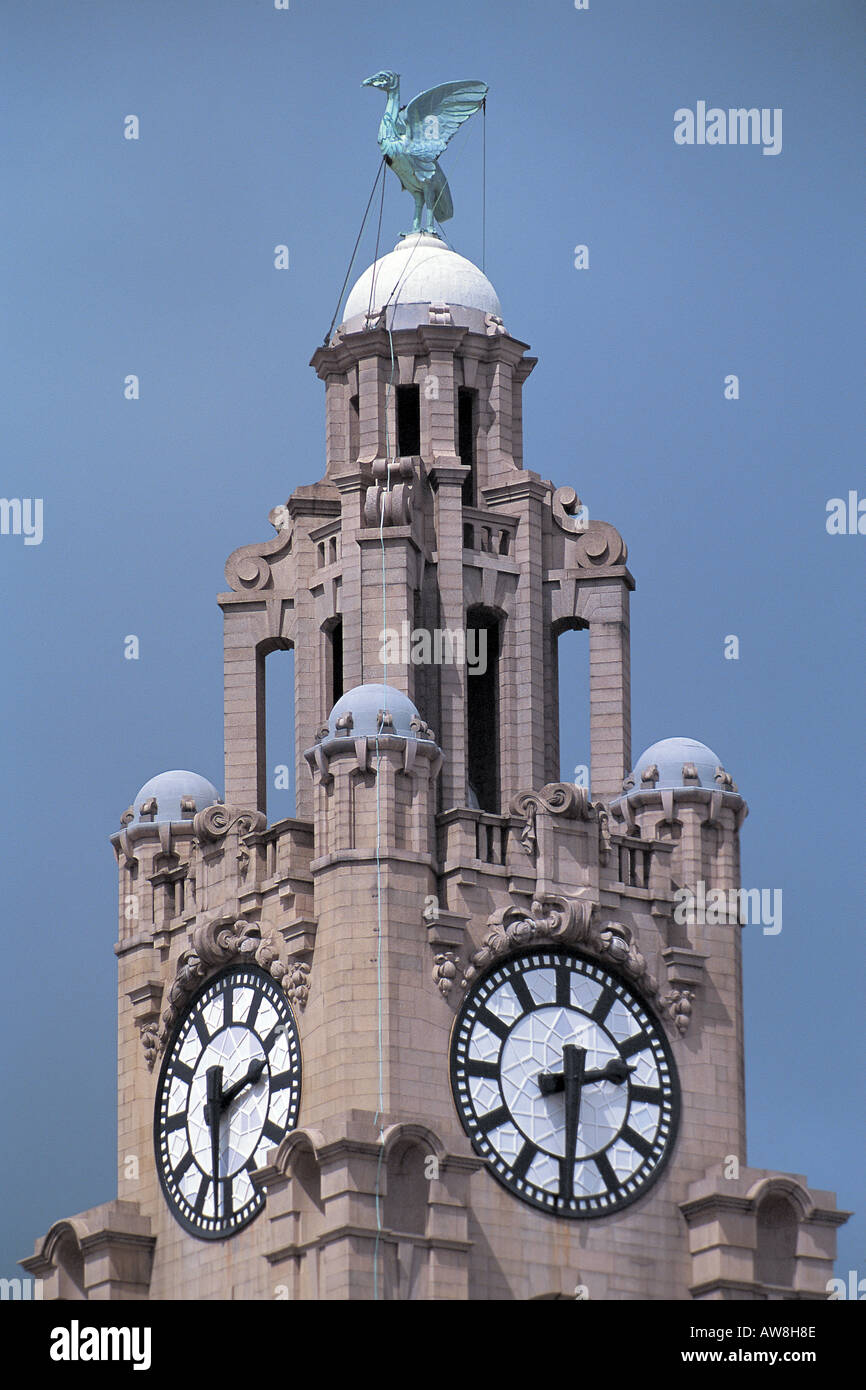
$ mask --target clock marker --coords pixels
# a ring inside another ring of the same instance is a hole
[[[506,1105],[502,1105],[477,1118],[477,1124],[480,1131],[485,1135],[503,1123],[510,1118],[510,1113]]]
[[[662,1093],[661,1088],[632,1084],[630,1093],[633,1100],[642,1101],[660,1105],[662,1101]]]
[[[509,982],[522,1011],[527,1014],[536,1008],[536,1004],[525,978],[522,974],[516,974]]]
[[[482,1007],[478,1012],[477,1019],[490,1031],[503,1040],[507,1037],[510,1030],[510,1025],[499,1018],[486,1007]]]
[[[207,1046],[212,1039],[201,1013],[197,1013],[193,1019],[193,1025],[203,1047]]]
[[[619,1045],[619,1050],[622,1057],[627,1058],[632,1056],[639,1052],[644,1050],[650,1046],[650,1039],[644,1031],[634,1035]]]
[[[199,1216],[203,1215],[205,1200],[207,1195],[207,1191],[211,1183],[211,1179],[206,1174],[202,1178],[194,1204],[194,1213]]]
[[[497,1063],[478,1059],[472,1059],[467,1062],[465,1069],[467,1076],[495,1080],[499,1078],[499,1069]]]
[[[178,1079],[188,1085],[191,1083],[194,1073],[193,1069],[180,1060],[176,1060],[173,1065],[171,1074]]]
[[[170,1134],[185,1127],[187,1122],[187,1116],[186,1112],[180,1112],[168,1118],[165,1125],[165,1133]]]
[[[619,1179],[614,1169],[607,1156],[605,1151],[594,1156],[594,1161],[604,1184],[608,1191],[613,1191],[619,1187]]]
[[[653,1147],[652,1143],[648,1141],[627,1125],[621,1131],[620,1137],[644,1158],[646,1158],[652,1153]]]
[[[516,1178],[523,1179],[531,1166],[534,1159],[539,1151],[537,1147],[529,1140],[527,1139],[523,1145],[512,1166],[512,1172]]]
[[[173,1177],[179,1185],[186,1173],[193,1164],[194,1160],[191,1151],[187,1150],[177,1167],[172,1170]]]
[[[598,998],[590,1014],[590,1018],[595,1022],[599,1024],[603,1022],[616,999],[616,995],[613,989],[609,986],[605,986]]]
[[[571,1002],[571,973],[567,965],[561,964],[556,967],[556,1004],[562,1007],[568,1007]]]

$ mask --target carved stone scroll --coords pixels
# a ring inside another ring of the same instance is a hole
[[[267,825],[266,817],[262,812],[216,804],[204,809],[196,815],[193,821],[194,834],[201,844],[215,843],[226,836],[237,825],[239,837],[263,830]]]
[[[191,946],[179,956],[175,978],[168,992],[168,1007],[162,1012],[158,1041],[159,1051],[164,1050],[190,998],[213,971],[237,961],[254,963],[266,971],[281,987],[288,998],[294,1002],[304,1004],[307,996],[309,967],[287,967],[280,958],[274,937],[264,936],[259,924],[221,914],[193,930]],[[153,1037],[142,1034],[146,1055],[153,1050]]]
[[[241,547],[232,552],[225,565],[226,580],[232,590],[239,592],[251,590],[260,590],[272,587],[270,561],[276,559],[292,546],[292,528],[287,508],[283,505],[273,508],[268,517],[278,534],[271,540]]]
[[[646,997],[657,994],[657,984],[635,942],[631,929],[624,924],[608,921],[597,925],[593,920],[597,907],[585,900],[552,897],[531,903],[530,916],[513,904],[491,915],[481,948],[472,954],[461,984],[464,989],[494,961],[517,950],[536,944],[555,945],[576,945],[603,963],[613,964],[636,985]]]
[[[567,563],[582,568],[623,564],[627,561],[627,547],[617,530],[607,522],[589,519],[574,489],[570,487],[562,487],[554,492],[551,503],[554,520],[560,528],[574,538],[574,543],[570,550]]]
[[[590,819],[591,805],[587,789],[571,783],[552,783],[546,785],[538,792],[522,792],[515,796],[510,803],[510,812],[524,820],[524,828],[520,837],[523,848],[530,854],[537,852],[537,839],[535,825],[537,813],[542,811],[574,819]]]

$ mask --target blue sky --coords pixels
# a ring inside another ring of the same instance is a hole
[[[115,1195],[116,877],[108,837],[140,785],[162,769],[187,766],[222,784],[221,592],[224,560],[236,546],[269,536],[268,509],[324,472],[323,388],[307,364],[329,325],[379,157],[375,139],[383,99],[359,83],[382,66],[402,72],[404,97],[457,76],[488,81],[486,270],[498,290],[507,326],[541,358],[525,396],[526,465],[578,493],[626,536],[637,587],[631,611],[634,751],[677,733],[707,741],[732,773],[752,808],[742,834],[744,884],[783,890],[785,924],[777,937],[746,929],[745,970],[749,1163],[801,1173],[862,1213],[862,958],[863,576],[866,536],[828,536],[826,502],[866,488],[861,454],[862,184],[857,181],[864,15],[858,3],[734,0],[723,3],[509,3],[292,3],[287,13],[262,0],[48,3],[6,8],[2,82],[4,497],[44,499],[43,543],[0,534],[5,971],[1,1274],[55,1221]],[[783,148],[675,145],[674,110],[707,105],[783,109]],[[445,230],[460,253],[481,259],[481,122],[470,122],[444,158],[457,213]],[[840,1231],[838,1271],[866,1273],[863,1214]],[[382,230],[387,245],[406,227],[412,204],[389,175]],[[563,772],[586,759],[580,720],[563,744]],[[289,245],[291,269],[274,270],[273,247]],[[126,374],[140,376],[140,400],[123,399]],[[368,229],[355,271],[372,259],[375,231]],[[573,247],[589,245],[590,269],[574,270]],[[123,119],[139,116],[140,140],[123,140]],[[723,659],[726,635],[740,637],[740,660]],[[139,636],[140,660],[123,659],[126,635]],[[739,376],[740,399],[723,399],[727,374]]]

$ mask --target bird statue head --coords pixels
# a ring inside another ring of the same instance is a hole
[[[383,70],[378,72],[374,75],[364,80],[361,85],[375,87],[390,92],[397,90],[399,86],[400,75],[388,70]]]

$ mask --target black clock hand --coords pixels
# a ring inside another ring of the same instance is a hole
[[[223,1112],[235,1097],[249,1084],[254,1084],[259,1080],[266,1065],[265,1059],[261,1058],[250,1062],[246,1075],[223,1092],[220,1099],[220,1107]]]
[[[627,1064],[622,1058],[612,1058],[605,1064],[604,1068],[584,1071],[583,1084],[600,1081],[610,1080],[618,1084],[624,1083],[636,1068]]]
[[[561,1170],[560,1195],[565,1201],[573,1198],[574,1169],[580,1110],[581,1090],[584,1080],[586,1049],[574,1044],[565,1044],[563,1048],[563,1080],[565,1096],[565,1152]]]
[[[210,1130],[213,1184],[214,1188],[214,1217],[219,1220],[219,1144],[220,1118],[222,1110],[222,1082],[223,1068],[218,1065],[206,1069],[206,1093],[205,1118]]]

